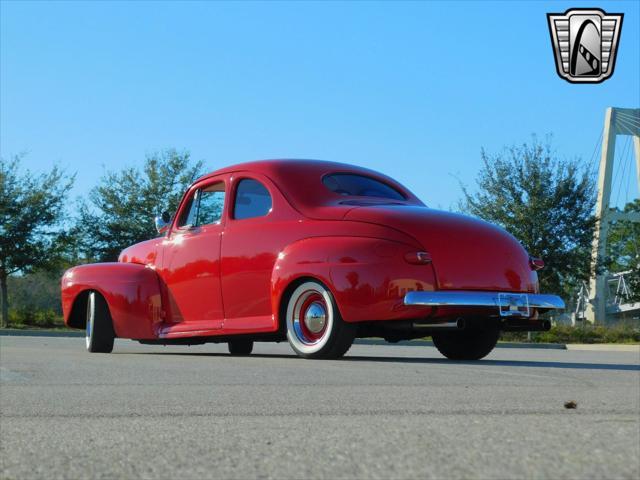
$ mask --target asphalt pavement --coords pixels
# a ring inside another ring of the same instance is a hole
[[[499,478],[640,479],[640,352],[612,352],[497,348],[487,359],[477,362],[447,362],[432,346],[355,345],[343,361],[313,361],[296,358],[287,344],[257,344],[253,356],[242,358],[228,356],[225,344],[193,347],[143,346],[131,341],[118,340],[113,354],[87,354],[82,338],[0,337],[0,479],[65,478],[258,479],[279,478],[386,478],[398,479]],[[564,408],[568,401],[576,402],[577,409]]]

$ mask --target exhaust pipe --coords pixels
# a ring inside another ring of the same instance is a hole
[[[523,321],[519,322],[515,321],[505,321],[501,326],[501,330],[506,331],[518,332],[527,331],[546,331],[550,330],[551,326],[551,322],[548,320],[537,320],[535,321]]]
[[[439,323],[423,321],[417,322],[413,322],[413,328],[422,329],[447,330],[461,330],[465,328],[466,324],[465,320],[462,318],[458,318],[457,320],[450,322],[439,322]]]

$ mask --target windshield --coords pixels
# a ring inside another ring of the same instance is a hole
[[[346,196],[354,196],[383,198],[397,200],[406,200],[405,196],[397,190],[386,184],[373,178],[356,174],[344,173],[328,174],[322,179],[323,183],[327,188],[335,193]]]

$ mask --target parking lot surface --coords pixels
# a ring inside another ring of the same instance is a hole
[[[143,346],[131,341],[118,340],[113,354],[87,354],[83,338],[0,337],[0,478],[281,478],[524,478],[640,478],[640,352],[607,352],[519,349],[497,349],[482,362],[453,362],[445,360],[433,347],[372,345],[355,345],[342,361],[312,361],[296,358],[287,344],[257,344],[251,357],[230,357],[225,344],[194,347]],[[577,402],[576,409],[564,408],[567,401]]]

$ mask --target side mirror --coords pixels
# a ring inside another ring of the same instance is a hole
[[[156,229],[161,234],[166,232],[170,228],[171,217],[169,213],[165,211],[160,216],[156,216],[154,220]]]

